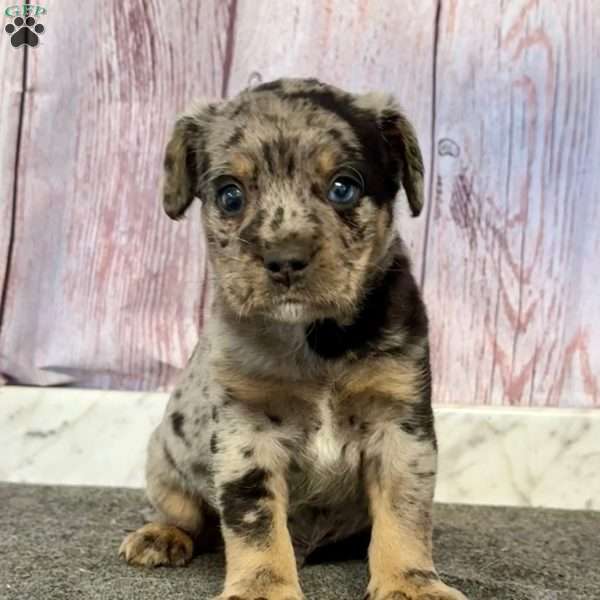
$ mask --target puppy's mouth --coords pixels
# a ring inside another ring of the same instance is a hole
[[[296,299],[283,299],[273,304],[272,308],[269,312],[269,316],[278,321],[289,323],[300,323],[309,322],[313,320],[316,310],[310,303],[304,300]]]
[[[271,304],[271,308],[267,312],[268,316],[277,321],[293,324],[307,324],[320,319],[336,317],[338,310],[333,303],[328,303],[320,302],[314,299],[306,298],[296,295],[290,295],[278,299]]]

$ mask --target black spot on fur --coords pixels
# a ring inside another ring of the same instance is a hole
[[[254,449],[252,448],[245,448],[242,450],[242,454],[244,458],[249,458],[253,456],[254,454]]]
[[[229,406],[234,403],[234,398],[232,393],[230,389],[225,389],[225,394],[223,402],[223,406],[225,407]],[[254,288],[249,286],[248,291],[248,295],[250,295],[254,293]]]
[[[192,471],[196,476],[203,477],[209,477],[212,473],[211,468],[207,464],[200,462],[194,462],[191,466]]]
[[[176,411],[171,414],[171,422],[172,428],[176,436],[185,441],[185,436],[183,431],[183,427],[185,419],[183,414],[178,411]]]
[[[329,136],[336,140],[338,140],[342,138],[342,134],[339,130],[334,128],[330,128],[327,132]]]
[[[256,573],[254,579],[260,586],[269,587],[267,586],[281,585],[285,583],[284,578],[279,575],[268,568],[260,568]]]
[[[245,473],[242,477],[224,484],[220,496],[220,502],[224,524],[238,535],[242,536],[249,542],[260,545],[264,543],[268,537],[272,527],[272,512],[269,507],[265,505],[265,501],[273,498],[273,493],[266,487],[271,474],[266,469],[255,468]]]
[[[291,152],[288,157],[287,169],[287,173],[288,177],[293,177],[295,170],[295,160],[294,156]]]
[[[350,245],[345,235],[341,233],[339,236],[339,238],[343,245],[345,249],[349,249],[350,247]]]
[[[235,129],[233,133],[230,137],[225,143],[225,148],[230,148],[239,144],[242,139],[244,135],[244,128],[240,126]]]
[[[278,426],[282,424],[282,420],[280,416],[277,415],[267,414],[267,416],[270,422],[273,424]]]
[[[213,432],[210,439],[210,449],[213,454],[219,453],[218,452],[218,436],[216,432]]]
[[[262,141],[261,148],[263,157],[265,165],[269,174],[274,175],[275,171],[274,157],[273,156],[271,147],[269,143]]]
[[[311,182],[310,190],[313,195],[318,198],[323,199],[323,194],[321,188],[317,183],[313,182],[312,184]]]
[[[354,415],[351,415],[348,420],[349,420],[349,425],[352,427],[354,427],[356,422],[356,419]]]
[[[408,421],[404,421],[400,423],[400,428],[406,433],[410,435],[414,435],[416,433],[417,429],[417,428],[412,422]]]
[[[352,238],[355,240],[360,240],[364,239],[364,226],[357,218],[356,207],[347,207],[349,208],[338,209],[335,213],[341,222],[347,226],[352,232]]]
[[[165,156],[164,161],[164,167],[166,171],[171,171],[174,167],[175,163],[175,159],[173,155],[171,153],[167,153]]]
[[[229,240],[225,239],[220,239],[219,242],[220,246],[223,248],[227,247],[229,243]]]
[[[264,92],[270,91],[273,92],[281,91],[283,88],[283,84],[281,80],[276,80],[268,82],[259,85],[252,89],[255,91]]]
[[[250,223],[240,231],[239,237],[241,241],[253,245],[257,245],[259,238],[258,232],[264,222],[265,214],[265,209],[259,209]]]
[[[166,460],[170,467],[180,476],[182,480],[186,481],[188,480],[186,475],[179,467],[173,457],[166,444],[163,444],[163,452]]]
[[[182,396],[182,391],[178,389],[177,391],[176,389],[173,395],[175,399],[180,399]]]
[[[363,468],[373,477],[376,482],[381,482],[382,462],[382,457],[379,455],[374,455],[367,458],[362,457],[363,463]]]
[[[220,422],[219,421],[219,414],[218,407],[213,405],[212,407],[211,416],[212,420],[216,423]]]
[[[314,212],[308,213],[307,220],[310,222],[316,225],[321,225],[322,223],[322,219]]]
[[[284,216],[284,209],[282,206],[278,206],[275,211],[274,217],[271,221],[270,226],[273,231],[277,231],[283,222]]]
[[[432,443],[434,450],[437,450],[437,443],[434,426],[434,418],[431,403],[431,374],[429,352],[429,348],[427,347],[425,356],[420,363],[421,369],[420,396],[418,402],[412,405],[412,421],[419,425],[418,441],[429,441]]]

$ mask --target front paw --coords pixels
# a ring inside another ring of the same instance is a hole
[[[371,580],[364,600],[469,600],[461,592],[443,583],[435,573],[431,571],[408,570],[405,576],[384,582]]]
[[[252,586],[238,589],[226,590],[219,596],[212,600],[304,600],[304,597],[298,586],[290,585],[276,585],[272,586]]]
[[[214,600],[304,600],[304,596],[298,590],[292,589],[285,590],[281,589],[277,589],[275,590],[269,590],[257,591],[251,590],[241,591],[233,594],[225,593],[213,599]]]
[[[119,550],[119,555],[125,559],[129,564],[148,567],[167,566],[183,566],[191,560],[193,552],[193,542],[189,535],[176,527],[155,523],[149,523],[138,530],[127,535],[123,541]]]

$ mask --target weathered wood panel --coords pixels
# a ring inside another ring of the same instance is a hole
[[[412,0],[398,3],[387,0],[326,0],[318,2],[307,2],[303,0],[238,0],[234,47],[229,91],[235,94],[249,83],[269,80],[284,76],[313,77],[352,91],[361,92],[379,90],[394,93],[415,125],[429,171],[432,115],[433,59],[437,0]],[[412,220],[405,202],[399,205],[399,217],[404,239],[411,249],[417,272],[421,271],[425,218]]]
[[[12,225],[15,176],[16,154],[20,117],[20,109],[22,93],[22,77],[25,53],[22,48],[18,50],[12,47],[6,40],[1,40],[6,43],[0,44],[0,113],[0,333],[2,328],[2,307],[3,293],[7,285],[9,252]],[[0,385],[3,381],[3,376],[8,370],[2,348],[0,345]]]
[[[205,267],[198,214],[177,225],[162,215],[157,194],[166,134],[176,113],[194,96],[220,96],[227,58],[226,41],[230,25],[230,3],[215,0],[195,3],[136,0],[82,3],[75,11],[72,4],[64,0],[51,3],[42,45],[31,51],[22,143],[14,259],[1,342],[2,352],[10,358],[9,370],[23,382],[42,384],[70,383],[98,387],[155,388],[165,385],[190,354],[200,326],[205,286]]]
[[[14,273],[6,311],[7,327],[0,342],[11,358],[10,372],[24,382],[43,384],[68,383],[100,387],[154,388],[166,385],[189,354],[197,336],[206,280],[198,214],[176,226],[162,216],[157,199],[158,179],[166,133],[175,112],[199,94],[217,97],[237,92],[248,83],[285,75],[312,75],[356,90],[376,87],[396,92],[418,124],[427,153],[431,120],[434,2],[410,2],[399,12],[387,2],[325,3],[246,1],[188,3],[131,1],[127,2],[88,3],[73,13],[66,2],[54,2],[48,16],[44,45],[32,52],[22,149],[28,160],[21,166]],[[424,219],[406,225],[419,259]],[[90,34],[76,40],[72,33],[76,25]]]
[[[28,383],[152,389],[166,386],[189,355],[201,326],[208,288],[197,207],[186,221],[175,225],[160,212],[158,185],[165,137],[175,113],[196,96],[227,97],[249,84],[285,75],[313,76],[353,90],[381,89],[395,93],[416,125],[428,165],[434,159],[432,199],[425,219],[412,220],[402,208],[400,226],[413,252],[417,274],[422,272],[431,318],[437,402],[584,406],[600,404],[600,283],[596,257],[600,255],[600,175],[595,164],[600,153],[600,11],[594,0],[478,2],[474,0],[441,0],[440,26],[436,29],[437,0],[395,3],[388,0],[324,1],[213,0],[197,3],[133,0],[83,4],[74,12],[66,0],[57,0],[50,6],[42,45],[29,53],[12,268],[0,344],[0,370]],[[23,51],[0,45],[0,283],[4,280],[10,226]],[[437,30],[436,96],[433,100]],[[432,157],[432,124],[437,145]]]
[[[600,9],[595,0],[482,2],[474,0],[443,0],[439,33],[435,134],[438,144],[435,165],[434,203],[428,230],[425,287],[432,317],[435,378],[438,401],[456,403],[530,405],[600,405],[600,287],[598,260],[600,253],[600,173],[598,166],[600,143]]]

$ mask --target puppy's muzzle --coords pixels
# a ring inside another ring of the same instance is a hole
[[[264,266],[271,280],[276,283],[289,287],[306,276],[315,253],[307,245],[293,244],[288,243],[271,250],[263,255]]]

